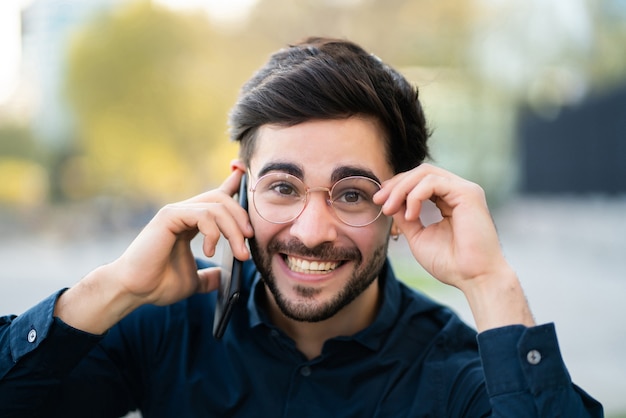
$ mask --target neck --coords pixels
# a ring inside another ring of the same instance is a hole
[[[289,337],[293,339],[298,349],[304,354],[307,359],[312,359],[320,355],[324,344],[327,340],[340,336],[350,336],[364,329],[372,323],[378,310],[380,290],[378,284],[378,280],[374,280],[367,289],[354,300],[329,319],[317,322],[307,322],[297,321],[287,317],[281,312],[275,301],[273,296],[267,288],[266,289],[270,317],[273,322],[286,333]]]

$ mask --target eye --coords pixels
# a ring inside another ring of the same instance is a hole
[[[343,189],[336,192],[333,198],[333,202],[353,205],[357,205],[367,203],[371,201],[372,196],[365,191],[357,189],[351,188],[353,189]]]
[[[291,196],[298,195],[298,194],[297,190],[293,184],[286,182],[282,182],[278,183],[279,182],[272,184],[269,188],[280,195],[287,196]]]
[[[368,178],[358,177],[348,177],[336,183],[332,193],[332,198],[333,202],[339,205],[357,207],[362,207],[374,205],[372,201],[374,194],[380,189],[377,183]]]
[[[287,199],[292,200],[299,200],[302,198],[303,192],[298,185],[290,181],[282,179],[274,179],[274,181],[269,181],[263,185],[261,196],[266,199],[273,200],[283,200]]]
[[[339,198],[347,203],[356,203],[360,202],[363,198],[362,197],[362,193],[359,191],[355,190],[351,190],[343,193]]]

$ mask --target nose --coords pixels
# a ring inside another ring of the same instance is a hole
[[[337,225],[339,221],[333,213],[333,209],[328,202],[328,193],[315,193],[309,195],[309,199],[303,211],[292,223],[290,230],[291,234],[302,242],[306,247],[312,248],[325,242],[333,242],[337,237]]]

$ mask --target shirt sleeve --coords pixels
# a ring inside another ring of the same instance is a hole
[[[603,417],[602,406],[573,383],[562,359],[553,323],[529,328],[520,325],[504,327],[486,331],[478,335],[479,349],[484,371],[487,390],[492,407],[493,416],[519,417],[534,416]]]
[[[55,303],[64,290],[60,290],[19,316],[6,316],[0,318],[0,416],[30,416],[29,411],[36,411],[50,396],[81,359],[100,341],[102,337],[86,333],[69,326],[53,316]]]

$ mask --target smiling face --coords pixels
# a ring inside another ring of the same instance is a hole
[[[251,204],[249,215],[256,234],[250,242],[253,257],[269,291],[274,304],[289,318],[300,321],[316,322],[330,318],[348,306],[373,308],[367,304],[377,303],[377,286],[372,285],[376,280],[385,260],[391,219],[383,216],[365,227],[352,227],[341,222],[327,203],[328,192],[320,191],[310,193],[307,205],[298,218],[286,224],[274,224],[262,219]],[[382,131],[372,119],[353,117],[347,119],[310,121],[290,127],[262,126],[259,131],[255,150],[250,162],[250,185],[254,185],[261,176],[268,173],[288,173],[299,178],[310,187],[330,188],[338,180],[353,175],[369,177],[381,182],[392,177],[393,172],[387,161]]]

